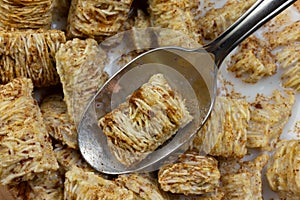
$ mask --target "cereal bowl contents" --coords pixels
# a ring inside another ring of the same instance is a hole
[[[77,127],[88,102],[102,85],[122,66],[149,48],[169,45],[196,48],[207,43],[219,35],[254,4],[256,0],[122,0],[118,1],[98,0],[0,0],[0,199],[56,199],[197,199],[300,199],[300,181],[299,165],[300,117],[300,62],[299,58],[300,32],[300,5],[299,0],[287,10],[272,20],[248,38],[226,58],[218,74],[218,87],[216,103],[210,118],[191,143],[188,151],[176,156],[175,162],[164,164],[159,170],[111,176],[97,172],[83,158],[78,148]],[[152,151],[174,135],[175,131],[192,121],[192,112],[184,106],[192,102],[184,94],[180,97],[175,94],[161,75],[155,75],[120,107],[103,117],[99,123],[106,133],[106,138],[116,156],[125,166],[140,161]],[[161,112],[151,112],[157,108],[148,105],[155,101],[159,103]],[[163,30],[174,30],[173,35],[166,31],[150,31],[152,27]],[[133,129],[136,123],[145,125],[143,129]],[[125,30],[133,30],[130,35],[122,34]],[[121,49],[124,42],[130,49]],[[155,127],[153,133],[144,130]],[[116,37],[108,43],[105,38]],[[39,105],[34,97],[41,99]],[[165,107],[173,109],[161,111]],[[115,120],[113,124],[105,123]],[[120,130],[113,133],[112,129]],[[128,105],[134,101],[134,106]]]

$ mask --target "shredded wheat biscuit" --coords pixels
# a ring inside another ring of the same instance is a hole
[[[241,199],[250,200],[254,199],[258,200],[262,200],[262,171],[263,167],[267,164],[269,157],[267,154],[263,154],[259,156],[255,159],[256,160],[239,163],[240,165],[235,172],[232,168],[230,170],[220,170],[220,172],[225,171],[225,174],[222,173],[221,178],[222,186],[220,189],[224,194],[224,200],[237,200]],[[221,163],[222,166],[225,163]]]
[[[281,78],[283,79],[283,83],[282,83],[284,87],[289,88],[293,88],[295,91],[300,92],[300,61],[298,64],[292,67],[283,73]]]
[[[138,196],[142,199],[164,200],[168,199],[168,196],[162,191],[159,188],[157,181],[153,178],[146,174],[128,174],[126,175],[119,175],[117,179],[115,180],[118,184],[123,186],[132,191]]]
[[[52,4],[53,0],[0,0],[0,28],[7,29],[7,30],[14,29],[37,29],[42,28],[49,29],[51,24],[52,18]]]
[[[286,26],[291,23],[292,20],[290,8],[287,9],[280,13],[268,22],[267,23],[263,25],[263,29],[266,28],[268,32],[272,32],[281,30]]]
[[[273,49],[279,46],[283,46],[291,44],[295,42],[300,42],[300,20],[299,20],[285,27],[283,30],[277,31],[266,32],[264,35],[267,39],[269,43],[269,44]]]
[[[90,99],[105,82],[109,76],[103,71],[104,67],[104,63],[106,58],[104,53],[99,49],[96,41],[92,39],[81,40],[79,39],[73,39],[63,44],[56,54],[57,70],[63,87],[64,99],[66,103],[70,119],[74,122],[77,127],[82,113]]]
[[[253,35],[242,42],[236,54],[232,56],[231,61],[227,69],[228,70],[235,73],[236,77],[238,78],[242,77],[242,81],[249,83],[256,83],[261,79],[266,76],[270,76],[276,73],[277,69],[274,58],[271,53],[271,49],[269,49],[264,42]]]
[[[257,94],[255,101],[251,104],[250,113],[250,118],[249,125],[247,129],[247,148],[260,148],[268,150],[272,149],[278,140],[281,133],[291,114],[292,108],[295,102],[295,95],[293,91],[286,90],[282,92],[278,90],[274,90],[272,95],[268,97],[261,94]]]
[[[29,30],[27,31],[0,31],[0,83],[4,84],[18,77],[25,77],[30,78],[33,82],[34,86],[41,87],[59,84],[59,78],[55,66],[55,54],[61,44],[65,42],[65,36],[62,31],[54,30]]]
[[[192,0],[184,0],[180,1],[172,0],[174,1],[160,0],[149,0],[149,9],[151,24],[152,26],[157,27],[166,28],[181,32],[182,34],[186,35],[191,39],[198,43],[203,44],[202,37],[197,28],[196,23],[195,17],[193,14],[192,10],[198,8],[199,1]],[[158,45],[163,46],[163,43]]]
[[[62,143],[67,145],[71,148],[77,149],[78,148],[77,139],[77,132],[74,124],[70,119],[68,115],[67,108],[62,96],[60,95],[52,95],[47,97],[42,101],[40,108],[43,116],[43,118],[45,123],[49,134],[54,138]]]
[[[223,187],[226,192],[227,196],[225,196],[225,199],[236,199],[236,200],[241,198],[242,199],[249,200],[253,199],[251,187],[251,180],[252,174],[248,172],[242,172],[234,174],[230,174],[223,176],[222,177],[222,182],[224,185]]]
[[[173,193],[181,193],[187,195],[203,194],[215,191],[219,185],[220,173],[218,169],[218,162],[213,157],[205,156],[201,156],[194,152],[188,152],[181,155],[176,163],[166,165],[160,168],[158,175],[158,181],[161,187],[165,191],[169,191]]]
[[[89,0],[75,0],[71,2],[71,5],[68,18],[67,35],[68,38],[72,38],[76,37],[81,38],[93,38],[98,41],[102,41],[107,37],[116,34],[122,26],[126,19],[129,12],[132,0],[123,0],[119,1],[115,0],[112,1],[108,0],[95,0],[97,1]]]
[[[287,88],[293,88],[295,91],[300,92],[300,43],[295,43],[289,45],[285,47],[280,51],[276,53],[276,58],[279,63],[280,67],[284,69],[284,73],[281,76],[282,81],[282,85]]]
[[[92,172],[88,172],[74,166],[71,170],[67,172],[65,176],[64,191],[64,199],[98,199],[117,200],[122,199],[131,200],[135,199],[133,192],[121,186],[119,186],[113,181],[107,180],[96,174]]]
[[[33,180],[29,181],[28,182],[28,188],[26,192],[26,200],[61,200],[63,199],[64,183],[64,173],[61,169],[56,171],[49,171],[42,173],[37,174]]]
[[[199,150],[214,156],[231,157],[243,157],[247,152],[246,146],[247,136],[247,124],[250,118],[249,103],[242,99],[232,99],[228,97],[222,97],[217,97],[215,105],[210,118],[197,134],[194,140],[193,147]]]
[[[38,106],[31,95],[33,88],[32,82],[28,79],[24,78],[18,78],[5,85],[0,86],[0,149],[1,160],[0,169],[0,184],[17,184],[21,182],[33,179],[35,174],[49,170],[56,170],[58,166],[45,125],[44,125],[41,113]]]
[[[162,74],[157,74],[152,76],[148,82],[143,85],[127,98],[127,101],[121,104],[115,109],[100,119],[99,124],[107,138],[108,144],[112,152],[121,163],[128,166],[136,163],[140,161],[156,149],[175,134],[179,128],[183,127],[189,123],[192,119],[185,105],[185,102],[180,95],[173,91]]]
[[[277,146],[274,154],[267,168],[266,176],[271,189],[279,193],[282,199],[300,199],[300,144],[300,140],[292,140],[288,141],[281,141]],[[294,198],[287,198],[292,197]]]
[[[300,62],[300,43],[293,43],[283,48],[283,49],[276,53],[276,59],[279,63],[281,68],[282,67],[284,69],[292,67],[299,64]]]
[[[27,182],[22,182],[17,185],[7,185],[5,189],[7,189],[7,190],[11,195],[13,199],[14,200],[25,200],[23,199],[27,200],[27,196],[29,188]],[[7,199],[7,196],[6,197]]]
[[[202,34],[205,39],[213,40],[214,39],[223,32],[232,24],[244,13],[257,1],[255,0],[230,0],[221,8],[216,9],[214,8],[208,11],[204,17],[200,17],[198,21],[198,26],[201,31]]]
[[[178,46],[186,48],[200,48],[201,46],[201,44],[200,44],[191,38],[183,32],[179,31],[175,31],[170,29],[160,29],[155,31],[156,39],[158,43],[158,46]]]
[[[89,165],[85,162],[81,155],[79,151],[65,146],[60,144],[56,144],[54,148],[54,153],[57,160],[61,168],[65,170],[65,171],[69,171],[72,167],[73,166],[75,166],[84,170],[93,171]]]

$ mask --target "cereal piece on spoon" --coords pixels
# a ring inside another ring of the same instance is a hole
[[[171,88],[162,74],[156,74],[151,77],[150,80],[130,95],[127,99],[127,101],[121,104],[115,109],[101,118],[99,121],[99,125],[107,137],[108,145],[114,156],[123,164],[127,166],[138,163],[148,155],[169,139],[176,133],[178,129],[184,127],[193,119],[185,105],[185,100]]]

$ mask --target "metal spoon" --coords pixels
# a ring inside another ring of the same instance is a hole
[[[163,164],[176,159],[177,155],[183,152],[187,149],[189,142],[206,121],[212,109],[216,95],[216,81],[217,71],[226,56],[240,43],[252,33],[268,21],[292,4],[295,0],[259,0],[244,14],[237,21],[215,40],[202,48],[193,50],[176,47],[164,47],[151,50],[139,56],[126,65],[109,80],[97,93],[88,105],[80,123],[78,129],[78,141],[80,150],[84,158],[92,167],[101,172],[109,174],[119,174],[140,171],[151,171],[156,170]],[[125,101],[125,97],[147,81],[150,76],[157,73],[163,73],[171,85],[182,94],[187,101],[187,107],[195,119],[189,125],[179,130],[173,138],[136,165],[128,167],[123,166],[120,162],[116,160],[107,147],[106,137],[98,126],[97,121],[101,117],[114,108],[120,103]]]

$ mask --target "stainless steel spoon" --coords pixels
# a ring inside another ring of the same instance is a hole
[[[101,172],[109,174],[119,174],[137,171],[151,171],[156,170],[163,164],[176,159],[177,155],[181,153],[187,149],[189,142],[206,121],[212,109],[216,95],[216,78],[218,69],[225,58],[236,46],[252,33],[268,21],[292,4],[295,0],[258,0],[253,6],[222,34],[216,39],[202,48],[193,50],[176,47],[165,47],[154,49],[143,54],[134,59],[112,77],[109,80],[97,93],[90,102],[83,116],[78,128],[78,141],[80,150],[84,158],[92,167]],[[178,131],[174,137],[160,148],[153,152],[137,165],[126,167],[117,161],[108,149],[105,136],[97,124],[98,119],[114,108],[120,103],[124,101],[127,95],[132,93],[136,89],[148,80],[150,76],[157,73],[163,73],[171,85],[182,94],[187,101],[187,107],[195,119],[189,125]]]

